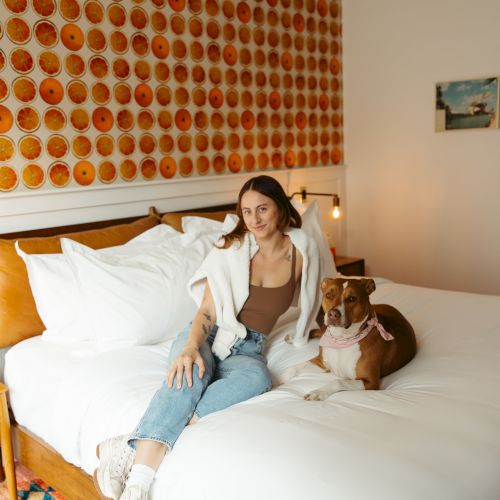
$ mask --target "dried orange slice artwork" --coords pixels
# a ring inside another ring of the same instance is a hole
[[[17,187],[19,180],[18,176],[16,172],[13,167],[7,166],[0,166],[0,191],[6,192],[14,190]]]
[[[6,21],[5,30],[9,39],[14,43],[19,44],[24,44],[28,42],[31,37],[31,30],[29,24],[22,18],[13,16]]]
[[[126,79],[129,77],[130,73],[130,66],[126,59],[122,58],[118,58],[114,60],[113,65],[113,74],[119,79]]]
[[[0,79],[0,102],[1,102],[7,98],[9,94],[9,88],[5,81],[2,79]]]
[[[73,77],[76,78],[83,76],[86,70],[85,62],[82,57],[77,54],[69,54],[65,59],[65,69],[68,74]]]
[[[92,28],[87,33],[87,44],[89,48],[93,51],[97,53],[104,51],[107,45],[107,41],[105,35],[101,30],[97,28]]]
[[[130,22],[135,28],[139,30],[143,30],[147,26],[149,21],[148,17],[146,13],[142,8],[138,7],[134,7],[130,13]]]
[[[102,134],[104,135],[99,135],[96,141],[96,149],[99,154],[104,157],[110,156],[114,150],[114,140],[110,135]]]
[[[175,175],[177,168],[175,160],[171,157],[170,156],[166,156],[160,161],[159,170],[160,168],[160,173],[164,178],[169,179],[173,177]]]
[[[150,79],[151,73],[151,69],[149,63],[145,60],[137,60],[134,66],[134,72],[137,78],[142,81],[147,81]]]
[[[52,48],[57,44],[58,40],[58,32],[54,24],[48,21],[43,20],[38,22],[34,27],[34,31],[37,42],[42,46],[46,48]]]
[[[110,36],[110,44],[111,48],[115,53],[119,54],[123,54],[127,51],[128,47],[128,39],[126,35],[121,31],[113,31]]]
[[[79,158],[87,158],[91,154],[92,150],[92,143],[88,137],[83,135],[78,135],[73,138],[72,143],[72,148],[73,154]]]
[[[111,93],[109,87],[105,84],[101,82],[98,82],[93,84],[91,91],[92,98],[96,104],[103,105],[109,102],[111,97]]]
[[[167,28],[167,20],[165,16],[162,12],[158,11],[155,11],[151,16],[151,25],[154,31],[160,34],[165,32]]]
[[[54,76],[58,74],[61,70],[61,62],[58,55],[55,52],[46,50],[48,51],[42,51],[38,56],[38,64],[43,73],[49,76]]]
[[[34,160],[40,157],[42,150],[42,144],[39,138],[33,135],[29,135],[24,137],[19,141],[18,146],[19,151],[24,158],[28,160]]]
[[[131,45],[133,50],[137,56],[142,57],[148,54],[149,48],[149,41],[146,35],[142,33],[138,32],[132,36],[131,41]],[[161,35],[156,35],[159,36]],[[154,47],[153,50],[154,52]]]
[[[79,80],[74,80],[67,84],[66,92],[71,101],[76,104],[80,104],[84,103],[87,99],[88,95],[88,90],[86,84]]]
[[[135,140],[133,136],[129,134],[122,134],[118,140],[118,147],[121,153],[126,156],[130,155],[134,152],[135,148]]]
[[[167,64],[163,62],[158,62],[155,66],[155,79],[161,82],[164,82],[168,80],[170,75],[170,70]]]
[[[90,119],[88,113],[82,108],[76,108],[71,111],[70,116],[70,121],[74,129],[81,132],[87,130],[90,125]]]
[[[63,162],[54,162],[49,168],[48,175],[49,179],[53,186],[58,187],[64,187],[70,183],[71,179],[71,171],[67,164]]]
[[[40,117],[37,110],[30,106],[24,106],[17,111],[16,116],[16,122],[18,127],[22,130],[26,132],[32,132],[39,128],[40,122]]]
[[[45,102],[52,105],[55,105],[61,102],[64,96],[64,89],[62,85],[58,79],[52,78],[46,78],[40,83],[39,87],[39,91],[40,95]]]
[[[150,134],[144,134],[140,137],[139,144],[140,151],[148,155],[152,153],[153,153],[156,148],[156,141],[154,137]]]
[[[75,21],[80,18],[81,13],[81,9],[79,4],[77,0],[60,0],[60,3],[59,7],[62,17],[68,21]]]
[[[0,70],[1,72],[4,68],[6,63],[6,60],[4,52],[0,49]],[[1,32],[0,34],[0,39],[1,37]]]
[[[153,92],[149,85],[145,84],[140,84],[135,87],[134,96],[136,101],[140,106],[144,107],[148,107],[151,103],[153,99]]]
[[[73,177],[78,184],[85,186],[92,184],[95,179],[96,174],[95,168],[92,163],[88,161],[83,160],[76,163],[73,168]]]
[[[127,84],[119,84],[115,86],[114,91],[115,100],[120,104],[125,105],[129,103],[131,101],[132,97],[132,92],[130,88]]]
[[[23,183],[27,188],[32,189],[36,189],[40,187],[44,184],[45,180],[45,173],[43,169],[39,164],[29,163],[23,167],[22,174],[21,173]]]
[[[143,130],[149,130],[154,126],[155,120],[154,116],[152,112],[148,110],[143,110],[138,113],[137,120],[138,126]]]
[[[126,22],[126,13],[125,8],[118,4],[114,3],[108,7],[107,13],[109,21],[116,27],[122,27]]]
[[[80,50],[83,46],[84,42],[84,35],[82,30],[75,24],[70,23],[64,25],[61,30],[60,34],[62,42],[67,49],[72,51],[76,51]]]
[[[24,49],[20,48],[12,51],[10,55],[10,63],[13,69],[17,72],[23,74],[29,73],[33,69],[34,65],[34,61],[33,57],[30,52]]]
[[[160,59],[164,59],[168,56],[169,52],[169,44],[167,40],[163,35],[157,35],[153,37],[151,42],[151,46],[153,53],[156,57]]]
[[[155,178],[158,168],[156,164],[156,160],[152,158],[145,158],[141,162],[140,169],[141,167],[141,173],[143,178],[148,181]]]
[[[32,4],[33,8],[38,15],[42,17],[50,17],[56,12],[57,8],[55,0],[32,0]]]
[[[100,2],[94,0],[90,0],[85,3],[84,10],[86,18],[93,24],[99,24],[103,21],[104,17],[104,9]]]
[[[167,154],[173,151],[174,146],[174,142],[172,136],[168,134],[164,134],[160,136],[159,143],[159,147],[160,151],[166,154]]]
[[[60,135],[53,135],[48,138],[46,145],[47,152],[52,158],[59,159],[63,158],[67,154],[69,150],[69,146],[68,142],[66,138]]]
[[[110,130],[114,124],[114,120],[112,112],[108,108],[102,107],[97,107],[93,112],[92,116],[92,120],[94,127],[98,130],[102,132],[106,132]]]
[[[4,136],[0,136],[0,161],[5,162],[3,161],[8,161],[14,156],[15,150],[15,146],[13,141],[11,138]]]
[[[12,13],[17,14],[21,14],[25,12],[27,10],[28,6],[28,0],[4,0],[4,2],[6,6]]]
[[[127,109],[122,109],[117,113],[116,120],[117,125],[120,130],[124,131],[128,131],[132,129],[134,125],[134,117],[131,111]]]
[[[101,182],[106,183],[106,184],[111,183],[116,179],[117,175],[117,171],[115,165],[110,161],[106,160],[101,163],[98,168],[98,176]]]
[[[66,125],[66,115],[60,109],[55,107],[51,107],[46,110],[44,116],[43,121],[44,119],[44,125],[50,130],[56,132],[62,130]]]
[[[89,64],[89,68],[92,74],[97,78],[101,79],[107,76],[109,69],[107,59],[101,56],[95,56],[91,58]]]
[[[124,181],[130,181],[134,180],[137,175],[137,166],[135,162],[129,159],[125,159],[120,165],[120,175]]]

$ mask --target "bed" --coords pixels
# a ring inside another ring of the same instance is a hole
[[[245,499],[386,500],[434,499],[439,500],[498,500],[500,496],[500,432],[500,297],[429,289],[399,284],[376,277],[377,288],[371,302],[392,304],[403,312],[415,328],[418,344],[418,355],[407,366],[383,379],[381,391],[339,392],[323,402],[305,402],[302,395],[323,383],[330,374],[310,374],[299,376],[265,394],[204,418],[186,430],[159,468],[150,496],[151,500]],[[17,457],[72,500],[98,498],[89,478],[97,464],[95,449],[101,439],[132,431],[165,375],[166,361],[172,338],[149,345],[123,346],[119,349],[101,348],[98,353],[74,345],[50,342],[36,334],[17,342],[6,354],[5,380],[10,396]],[[303,350],[292,347],[283,340],[297,311],[292,309],[281,318],[266,347],[270,370],[276,375],[289,366],[314,356],[318,346],[313,340]],[[198,216],[191,219],[200,229]],[[206,222],[213,229],[216,223]]]

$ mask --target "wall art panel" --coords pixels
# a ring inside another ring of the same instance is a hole
[[[0,191],[56,191],[67,187],[81,189],[115,184],[161,182],[172,178],[341,164],[343,155],[341,53],[341,6],[338,0],[269,0],[263,1],[193,0],[0,0]]]

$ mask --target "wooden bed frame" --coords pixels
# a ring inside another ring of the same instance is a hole
[[[42,479],[59,493],[71,500],[100,500],[101,498],[93,483],[93,479],[80,468],[69,463],[54,449],[30,431],[18,424],[8,408],[6,394],[9,389],[0,383],[0,423],[1,453],[3,465],[0,460],[0,479],[6,478],[7,482],[10,500],[17,500],[14,458],[27,467],[38,477]],[[144,217],[144,213],[140,216],[72,225],[1,234],[0,239],[11,239],[50,236],[72,232],[103,228],[125,223],[129,223]],[[180,210],[175,213],[194,212],[210,212],[235,210],[235,204],[230,204],[187,210]]]

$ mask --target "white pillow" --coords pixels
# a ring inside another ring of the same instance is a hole
[[[98,350],[102,351],[137,345],[145,345],[157,343],[173,337],[193,319],[197,308],[186,289],[187,281],[199,266],[207,253],[207,246],[196,234],[178,234],[153,245],[132,245],[126,255],[106,255],[83,245],[67,239],[61,239],[63,251],[71,266],[78,282],[80,297],[84,312],[84,319],[91,333],[91,342]]]
[[[86,324],[81,318],[82,311],[77,282],[68,261],[63,254],[27,254],[21,250],[16,242],[15,246],[18,254],[24,261],[27,269],[30,285],[38,312],[46,328],[42,335],[44,339],[60,343],[78,343],[90,340],[90,332]],[[101,249],[96,252],[108,255],[118,255],[127,254],[129,248],[153,244],[169,237],[180,234],[168,225],[157,225],[134,238],[123,245]]]

